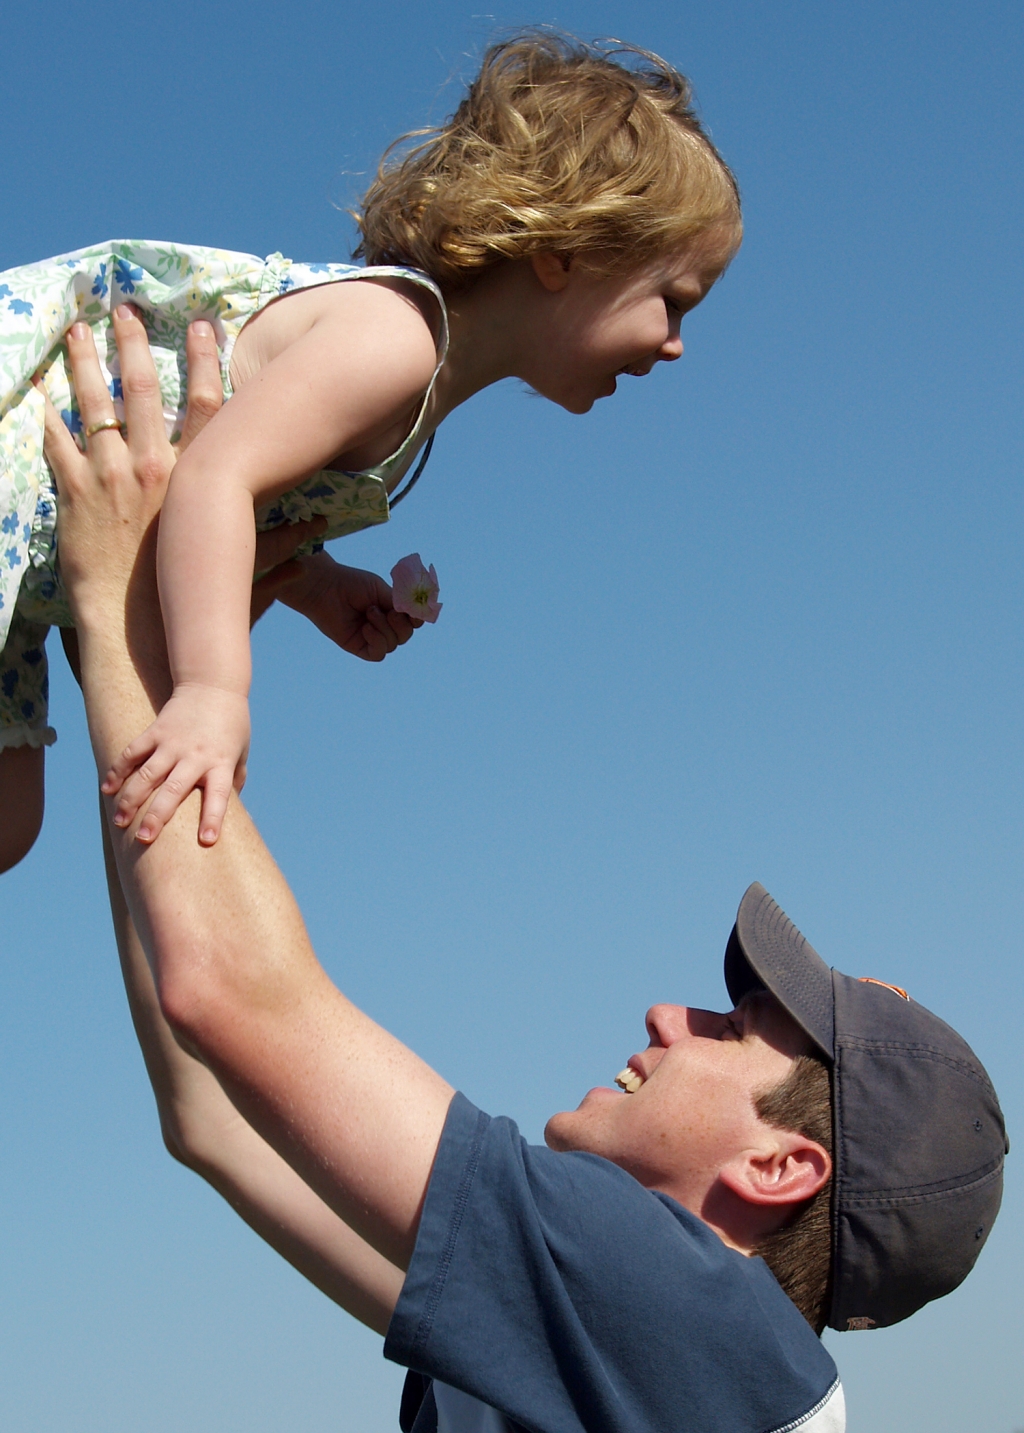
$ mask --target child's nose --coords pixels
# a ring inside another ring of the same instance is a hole
[[[674,361],[682,356],[684,349],[683,343],[680,335],[677,334],[668,338],[659,350],[658,356],[660,360],[669,361]]]

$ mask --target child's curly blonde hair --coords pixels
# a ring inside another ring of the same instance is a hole
[[[491,46],[467,95],[448,124],[403,137],[429,139],[395,156],[402,139],[388,150],[356,216],[362,235],[356,254],[373,264],[403,262],[423,269],[444,286],[457,289],[489,264],[548,250],[567,258],[585,253],[590,264],[605,272],[621,272],[689,242],[708,229],[725,225],[741,236],[740,204],[737,183],[693,112],[689,81],[656,55],[626,46],[603,48],[548,32],[529,32]]]

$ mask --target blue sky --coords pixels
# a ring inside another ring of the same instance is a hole
[[[747,882],[763,881],[831,964],[896,982],[960,1028],[990,1068],[1013,1136],[1024,1129],[1021,1059],[1021,365],[1021,7],[1007,4],[591,3],[482,13],[460,3],[367,7],[183,1],[172,9],[36,2],[5,17],[5,196],[0,269],[115,236],[167,238],[314,260],[346,258],[353,232],[344,212],[392,137],[450,112],[483,44],[502,28],[537,21],[657,49],[692,76],[705,120],[741,180],[748,237],[728,276],[684,326],[685,358],[576,419],[506,383],[446,422],[423,482],[388,527],[344,541],[345,560],[383,572],[413,549],[439,568],[442,619],[379,669],[340,655],[291,612],[272,613],[257,630],[250,806],[303,905],[319,954],[342,988],[487,1109],[516,1116],[529,1136],[642,1045],[642,1011],[657,998],[722,1007],[721,950]],[[0,1173],[0,1421],[7,1433],[395,1429],[400,1373],[382,1362],[377,1338],[356,1327],[260,1244],[208,1190],[164,1155],[118,981],[102,888],[90,763],[79,699],[53,643],[54,747],[45,832],[28,861],[3,880],[0,1077],[5,1092]],[[1014,1152],[1001,1219],[965,1287],[896,1330],[829,1338],[847,1387],[851,1433],[1013,1433],[1024,1426],[1018,1331],[1024,1264],[1021,1181]]]

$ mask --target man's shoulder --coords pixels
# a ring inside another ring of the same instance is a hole
[[[457,1098],[438,1153],[412,1263],[388,1338],[387,1355],[466,1392],[525,1426],[656,1428],[675,1426],[683,1409],[688,1425],[713,1430],[796,1428],[831,1393],[837,1374],[828,1353],[762,1262],[729,1249],[701,1220],[664,1195],[650,1193],[621,1168],[593,1155],[558,1154],[524,1141],[512,1121],[488,1117]]]

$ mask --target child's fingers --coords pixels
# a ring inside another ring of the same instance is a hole
[[[172,769],[155,793],[136,834],[136,840],[148,844],[156,840],[180,806],[197,786],[202,785],[203,795],[199,839],[203,845],[213,845],[219,837],[232,788],[232,771],[226,767],[217,767],[205,772],[193,762],[180,761]]]
[[[234,774],[223,768],[208,774],[204,784],[199,834],[199,840],[202,845],[209,846],[215,844],[220,835],[229,799],[234,787]]]
[[[419,619],[414,619],[407,614],[393,610],[387,614],[387,620],[397,639],[399,645],[406,643],[411,637],[414,631],[424,623]]]
[[[224,781],[223,768],[205,770],[202,764],[194,760],[182,759],[174,764],[156,791],[136,834],[136,839],[147,844],[154,841],[180,806],[197,787],[212,782],[215,792],[222,789]],[[230,792],[230,772],[226,781]]]
[[[220,357],[212,324],[205,320],[198,320],[189,326],[186,341],[187,379],[187,411],[178,450],[183,451],[219,410],[223,402],[223,387],[220,370]]]
[[[159,484],[166,482],[168,470],[165,458],[167,443],[159,382],[149,345],[149,337],[146,329],[130,304],[123,304],[112,310],[113,327],[119,355],[128,443],[139,477],[152,473]]]
[[[134,820],[143,806],[166,781],[170,780],[177,763],[172,759],[162,760],[157,752],[150,760],[141,766],[125,781],[118,794],[114,815],[114,824],[119,827],[126,827]]]
[[[377,662],[381,661],[398,647],[398,639],[385,614],[378,607],[369,607],[366,612],[366,621],[361,631],[366,645],[366,651],[362,654],[366,660]]]
[[[152,726],[130,743],[113,761],[101,784],[101,793],[108,795],[114,795],[140,764],[148,759],[156,749],[157,741]]]

